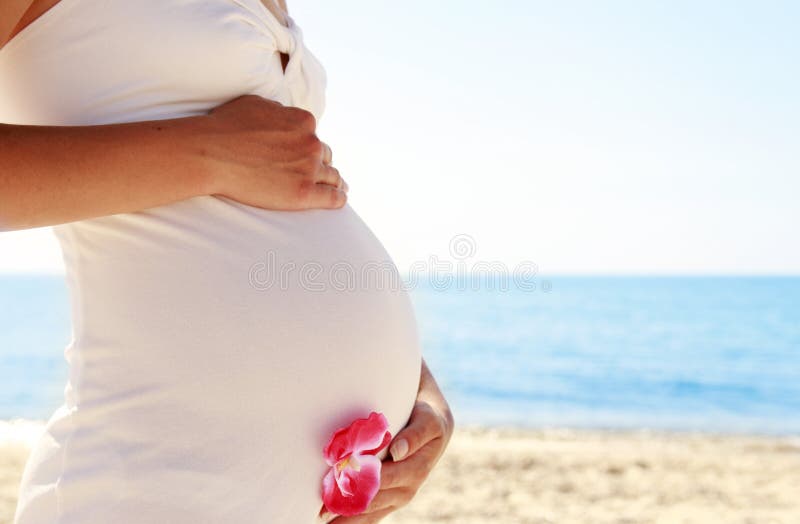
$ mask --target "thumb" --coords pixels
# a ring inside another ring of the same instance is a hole
[[[402,460],[412,454],[432,440],[444,435],[444,420],[426,401],[417,401],[407,424],[395,437],[390,445],[389,452],[395,462]]]

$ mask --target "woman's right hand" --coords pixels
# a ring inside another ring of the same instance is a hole
[[[346,204],[348,189],[337,170],[331,166],[331,150],[315,134],[316,120],[312,113],[296,107],[289,107],[256,95],[243,95],[201,114],[192,116],[108,124],[71,126],[0,124],[0,231],[14,230],[53,225],[114,214],[134,212],[198,196],[221,195],[257,207],[278,210],[297,210],[313,208],[339,208]]]
[[[331,164],[331,149],[316,136],[316,119],[312,113],[300,108],[284,105],[257,95],[242,95],[215,108],[202,117],[204,124],[200,136],[202,152],[210,173],[210,194],[219,194],[252,206],[276,210],[298,210],[316,208],[336,209],[346,205],[348,187],[337,170]]]

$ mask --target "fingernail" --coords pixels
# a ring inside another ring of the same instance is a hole
[[[408,451],[408,442],[404,439],[400,439],[393,445],[390,451],[393,461],[397,461],[401,459],[405,456]]]

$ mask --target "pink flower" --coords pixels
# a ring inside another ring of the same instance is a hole
[[[347,427],[336,430],[323,451],[326,462],[331,468],[322,480],[322,497],[327,510],[333,513],[346,516],[360,514],[365,510],[380,488],[380,477],[381,461],[376,455],[391,441],[387,418],[381,413],[371,412],[368,417],[355,420]]]

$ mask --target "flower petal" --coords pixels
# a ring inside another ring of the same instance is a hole
[[[375,454],[388,444],[391,439],[391,435],[388,431],[388,421],[382,413],[373,412],[366,418],[355,419],[349,426],[336,430],[323,451],[326,462],[332,466],[352,453],[369,454]]]
[[[323,501],[327,509],[333,513],[346,516],[360,514],[366,509],[380,488],[380,477],[381,461],[373,455],[363,455],[358,457],[360,469],[356,470],[347,466],[340,472],[343,482],[347,484],[352,495],[347,496],[338,489],[339,484],[333,478],[333,470],[332,468],[323,480]]]
[[[324,457],[328,465],[333,466],[352,452],[352,446],[349,427],[345,428],[341,428],[335,431],[323,451]]]
[[[335,480],[335,473],[334,468],[330,468],[324,477],[322,483],[322,494],[323,502],[330,499],[333,495],[334,491],[338,489],[337,484]],[[326,504],[327,507],[327,501]]]
[[[392,438],[391,433],[387,430],[383,436],[383,438],[379,444],[375,447],[371,449],[357,450],[353,452],[358,452],[363,455],[375,455],[381,450],[388,445]]]
[[[340,471],[337,470],[334,475],[337,486],[341,494],[347,497],[354,496],[354,488],[352,480],[352,475],[349,473],[354,471],[351,467],[346,467]]]

